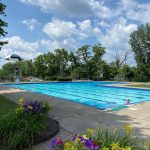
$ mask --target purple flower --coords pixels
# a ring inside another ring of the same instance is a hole
[[[23,105],[23,107],[26,113],[41,113],[42,111],[42,104],[40,102],[34,101],[35,102],[29,101],[31,102],[25,102]]]
[[[72,141],[74,142],[75,141],[77,137],[77,133],[76,132],[73,136]]]
[[[57,143],[57,139],[53,139],[50,143],[49,147],[50,145],[50,148],[54,148],[55,147]]]
[[[81,140],[79,141],[84,141],[84,138],[81,136],[77,137]]]
[[[88,147],[88,150],[98,150],[100,148],[98,144],[93,141],[91,140],[93,139],[85,140],[84,138],[84,143],[87,149]]]

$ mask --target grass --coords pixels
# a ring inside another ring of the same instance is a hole
[[[14,110],[17,106],[17,104],[0,95],[0,117],[4,116],[13,111],[14,111]]]
[[[126,85],[128,86],[135,87],[146,88],[150,88],[150,84],[132,84],[134,85],[130,84],[132,85]]]
[[[40,137],[44,136],[43,133],[45,132],[47,125],[48,115],[50,108],[48,104],[44,102],[34,102],[28,101],[30,102],[23,102],[25,101],[21,98],[18,105],[5,98],[2,96],[0,96],[0,103],[2,110],[0,110],[0,115],[3,117],[0,117],[0,148],[1,146],[5,149],[10,150],[14,150],[18,149],[21,150],[24,148],[28,148],[30,149],[34,143],[34,141]]]

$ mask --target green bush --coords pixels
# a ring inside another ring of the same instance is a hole
[[[1,143],[3,143],[5,149],[10,150],[14,150],[18,149],[20,150],[24,148],[25,147],[30,147],[33,145],[34,139],[36,139],[42,135],[42,133],[45,129],[46,127],[46,123],[48,118],[48,114],[49,108],[48,104],[43,102],[23,102],[23,100],[21,100],[19,104],[17,110],[12,113],[11,113],[7,116],[0,119],[0,139]]]
[[[56,77],[52,76],[47,76],[45,79],[48,81],[55,81],[56,79]]]
[[[60,81],[72,81],[72,78],[68,77],[58,77],[57,80]]]

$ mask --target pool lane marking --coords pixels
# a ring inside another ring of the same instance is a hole
[[[118,97],[116,97],[116,94],[112,94],[112,95],[115,95],[115,97],[113,97],[114,99],[118,100],[119,99],[123,101],[126,100],[129,97],[129,95],[128,96],[126,96],[127,98],[125,99],[125,98],[118,98]],[[101,96],[102,97],[112,98],[112,97],[106,95],[93,94],[93,93],[90,93],[90,95]],[[50,87],[52,89],[53,88],[53,89],[57,89],[57,90],[63,90],[62,87],[59,87],[59,89],[54,87]],[[82,94],[89,94],[89,93],[86,92],[83,92],[84,91],[80,92],[78,91],[78,93],[82,93]],[[135,95],[131,95],[132,98],[136,98],[137,100],[139,100],[139,98],[135,97]],[[75,88],[69,89],[68,90],[70,90],[71,91],[77,92],[77,91],[74,91],[75,90]],[[40,87],[42,87],[43,89],[44,90],[45,87],[44,86],[40,85]],[[103,93],[105,94],[105,93],[108,94],[108,92],[104,92],[100,94],[103,94]],[[76,89],[76,90],[79,90],[79,89]],[[96,91],[93,91],[93,92],[96,92]],[[33,87],[34,85],[32,85]],[[74,89],[74,90],[71,90]],[[117,95],[120,96],[120,95]],[[124,95],[121,95],[124,96]],[[47,87],[46,87],[47,88]],[[67,89],[66,89],[67,90]]]
[[[93,94],[89,94],[92,95],[104,97],[112,98],[112,97],[105,96]],[[114,98],[114,99],[118,100],[119,99],[122,101],[126,100],[124,99],[125,100],[118,98]],[[77,91],[79,92],[76,93],[88,94],[90,93],[85,93]],[[62,89],[55,88],[51,88],[51,89],[62,90]],[[45,90],[44,86],[43,88],[39,88],[42,90]],[[31,86],[35,88],[37,87],[33,86]],[[114,102],[109,102],[112,103],[116,103]],[[50,89],[45,88],[48,90]],[[76,92],[75,90],[74,92]],[[66,94],[65,92],[64,94]],[[78,96],[77,94],[76,96]],[[79,97],[81,97],[80,95]],[[91,99],[93,99],[92,97]],[[96,100],[98,100],[97,98]],[[108,102],[107,100],[106,102]],[[69,94],[68,93],[68,95],[69,95]],[[90,99],[90,98],[89,97],[89,99]],[[102,100],[101,99],[101,101],[102,101]]]
[[[134,89],[130,90],[130,89],[126,89],[127,90],[128,90],[128,92],[124,92],[121,90],[123,90],[126,88],[112,88],[110,86],[109,89],[111,89],[112,92],[116,92],[116,90],[114,89],[118,89],[122,91],[120,92],[123,93],[128,94],[128,96],[131,96],[136,98],[138,98],[132,95],[134,94],[135,95],[136,94],[146,96],[150,96],[150,95],[147,95],[147,90],[145,95],[144,93],[143,95],[143,91],[142,91]],[[95,92],[100,88],[106,88],[107,89],[108,87],[106,86],[98,86],[94,85],[94,86],[92,84],[92,88],[93,87],[98,87],[94,89],[97,90],[95,91],[88,89],[89,91],[94,92]],[[53,83],[54,84],[50,83],[46,83],[46,84],[39,85],[37,86],[42,86],[43,88],[43,85],[51,85],[49,84],[54,85],[56,85]],[[79,88],[84,90],[87,88],[85,88],[81,87]],[[119,96],[125,96],[123,94],[119,94]],[[59,85],[60,88],[62,88],[62,85],[61,85],[57,84],[58,85]],[[105,91],[107,90],[100,89],[101,91]],[[31,84],[36,86],[38,84]],[[117,95],[115,94],[111,93],[113,94],[111,95]],[[105,92],[103,93],[107,93],[109,92]],[[27,84],[26,84],[27,86],[29,85]],[[72,86],[71,88],[73,89]],[[79,90],[79,89],[75,89],[78,90]],[[132,91],[134,92],[131,92]],[[138,94],[137,92],[138,91]],[[145,94],[145,91],[144,92]]]
[[[102,97],[113,98],[111,97],[104,95],[93,94],[91,93],[90,95],[100,96]],[[26,85],[25,87],[31,87],[31,86],[35,88],[38,87],[34,84],[30,85]],[[50,87],[52,90],[52,88],[57,90],[62,90],[62,87],[59,87],[59,89],[58,88]],[[112,97],[117,100],[120,99],[122,101],[126,100],[122,98],[123,99],[114,97]],[[41,90],[46,90],[42,88],[46,88],[42,85],[38,85],[39,88],[39,86],[42,87]],[[140,99],[132,95],[132,97],[138,99],[136,100],[134,101],[137,102],[137,100],[141,100]],[[83,92],[79,92],[79,90],[78,93],[86,94],[90,94],[86,92],[87,93]],[[73,91],[74,90],[70,89],[69,88],[70,91],[69,92]],[[75,95],[74,96],[80,97],[82,96]],[[89,99],[93,99],[95,98],[87,98]],[[141,101],[146,101],[144,99]],[[104,93],[105,94],[106,92],[101,93],[103,94]],[[72,94],[68,94],[66,95],[70,95]],[[117,95],[113,94],[111,95],[115,95],[115,96]],[[112,103],[114,102],[110,102],[108,103]],[[74,91],[74,92],[78,92],[76,91]],[[130,95],[126,96],[129,97],[129,96]],[[98,100],[98,99],[94,99],[96,100]],[[65,89],[67,90],[68,88]],[[100,100],[103,101],[105,100]],[[109,101],[104,101],[107,102]],[[80,89],[76,89],[78,90]],[[84,97],[83,95],[82,97]]]
[[[46,89],[43,90],[48,91],[48,92],[54,92],[54,93],[58,93],[58,94],[61,93],[61,94],[70,95],[70,96],[81,97],[81,98],[86,98],[86,99],[94,100],[94,101],[101,101],[101,102],[105,102],[105,103],[111,103],[111,104],[115,104],[118,105],[116,102],[108,102],[108,101],[100,100],[100,99],[87,98],[87,97],[77,96],[72,94],[66,94],[61,92],[56,92],[52,90],[46,90]],[[32,91],[32,87],[30,86],[28,87],[27,88],[29,88],[29,89],[26,89],[26,88],[22,88],[22,89],[28,90],[28,91]],[[42,91],[43,89],[40,88],[38,88],[37,87],[35,88],[35,87],[33,87],[36,90],[36,89],[41,89]],[[42,92],[38,92],[38,93],[42,93]],[[37,91],[34,91],[34,92],[37,92]],[[31,88],[30,87],[31,87]],[[29,89],[30,89],[30,90]],[[48,95],[48,94],[47,95]],[[54,96],[55,97],[55,96]]]
[[[136,97],[132,95],[134,94],[135,95],[136,94],[146,96],[150,96],[150,95],[147,95],[147,90],[145,95],[144,93],[143,95],[143,91],[139,91],[138,89],[138,94],[136,89],[134,92],[133,91],[132,93],[130,89],[128,89],[127,88],[128,92],[123,92],[122,90],[126,89],[125,88],[124,89],[120,88],[118,89],[121,90],[121,93],[124,93],[129,95],[127,96],[131,96],[136,98]],[[99,93],[98,89],[101,88],[105,88],[106,87],[107,90],[107,88],[106,86],[101,86],[102,87],[98,86],[91,86],[94,87],[98,87],[94,89],[97,91],[95,91],[88,89],[89,91],[94,92],[98,91]],[[116,92],[117,91],[113,88],[108,88],[110,89],[111,89],[112,92]],[[85,89],[87,88],[80,87],[80,89],[86,90]],[[121,95],[120,93],[119,96],[125,96],[123,94]],[[106,91],[106,90],[100,89],[101,91]],[[62,86],[62,85],[58,87],[61,88],[62,88]],[[43,87],[43,85],[46,85],[45,84],[42,85],[39,85]],[[115,95],[117,94],[113,94],[111,95]],[[51,85],[50,84],[47,84],[47,85]],[[76,89],[74,88],[73,88],[71,89]],[[77,89],[75,90],[80,90],[78,89]],[[55,84],[51,84],[52,85],[53,85]],[[33,85],[35,85],[34,83]],[[103,92],[105,93],[107,92]]]

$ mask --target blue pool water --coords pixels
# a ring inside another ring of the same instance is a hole
[[[150,90],[145,90],[126,88],[109,87],[105,85],[108,84],[118,84],[120,83],[110,82],[54,82],[50,83],[45,83],[19,84],[7,85],[9,86],[26,90],[34,92],[36,92],[52,96],[65,99],[69,101],[72,101],[86,105],[95,107],[99,109],[111,108],[115,108],[120,106],[125,105],[125,101],[130,98],[131,103],[136,103],[146,101],[150,101]]]

